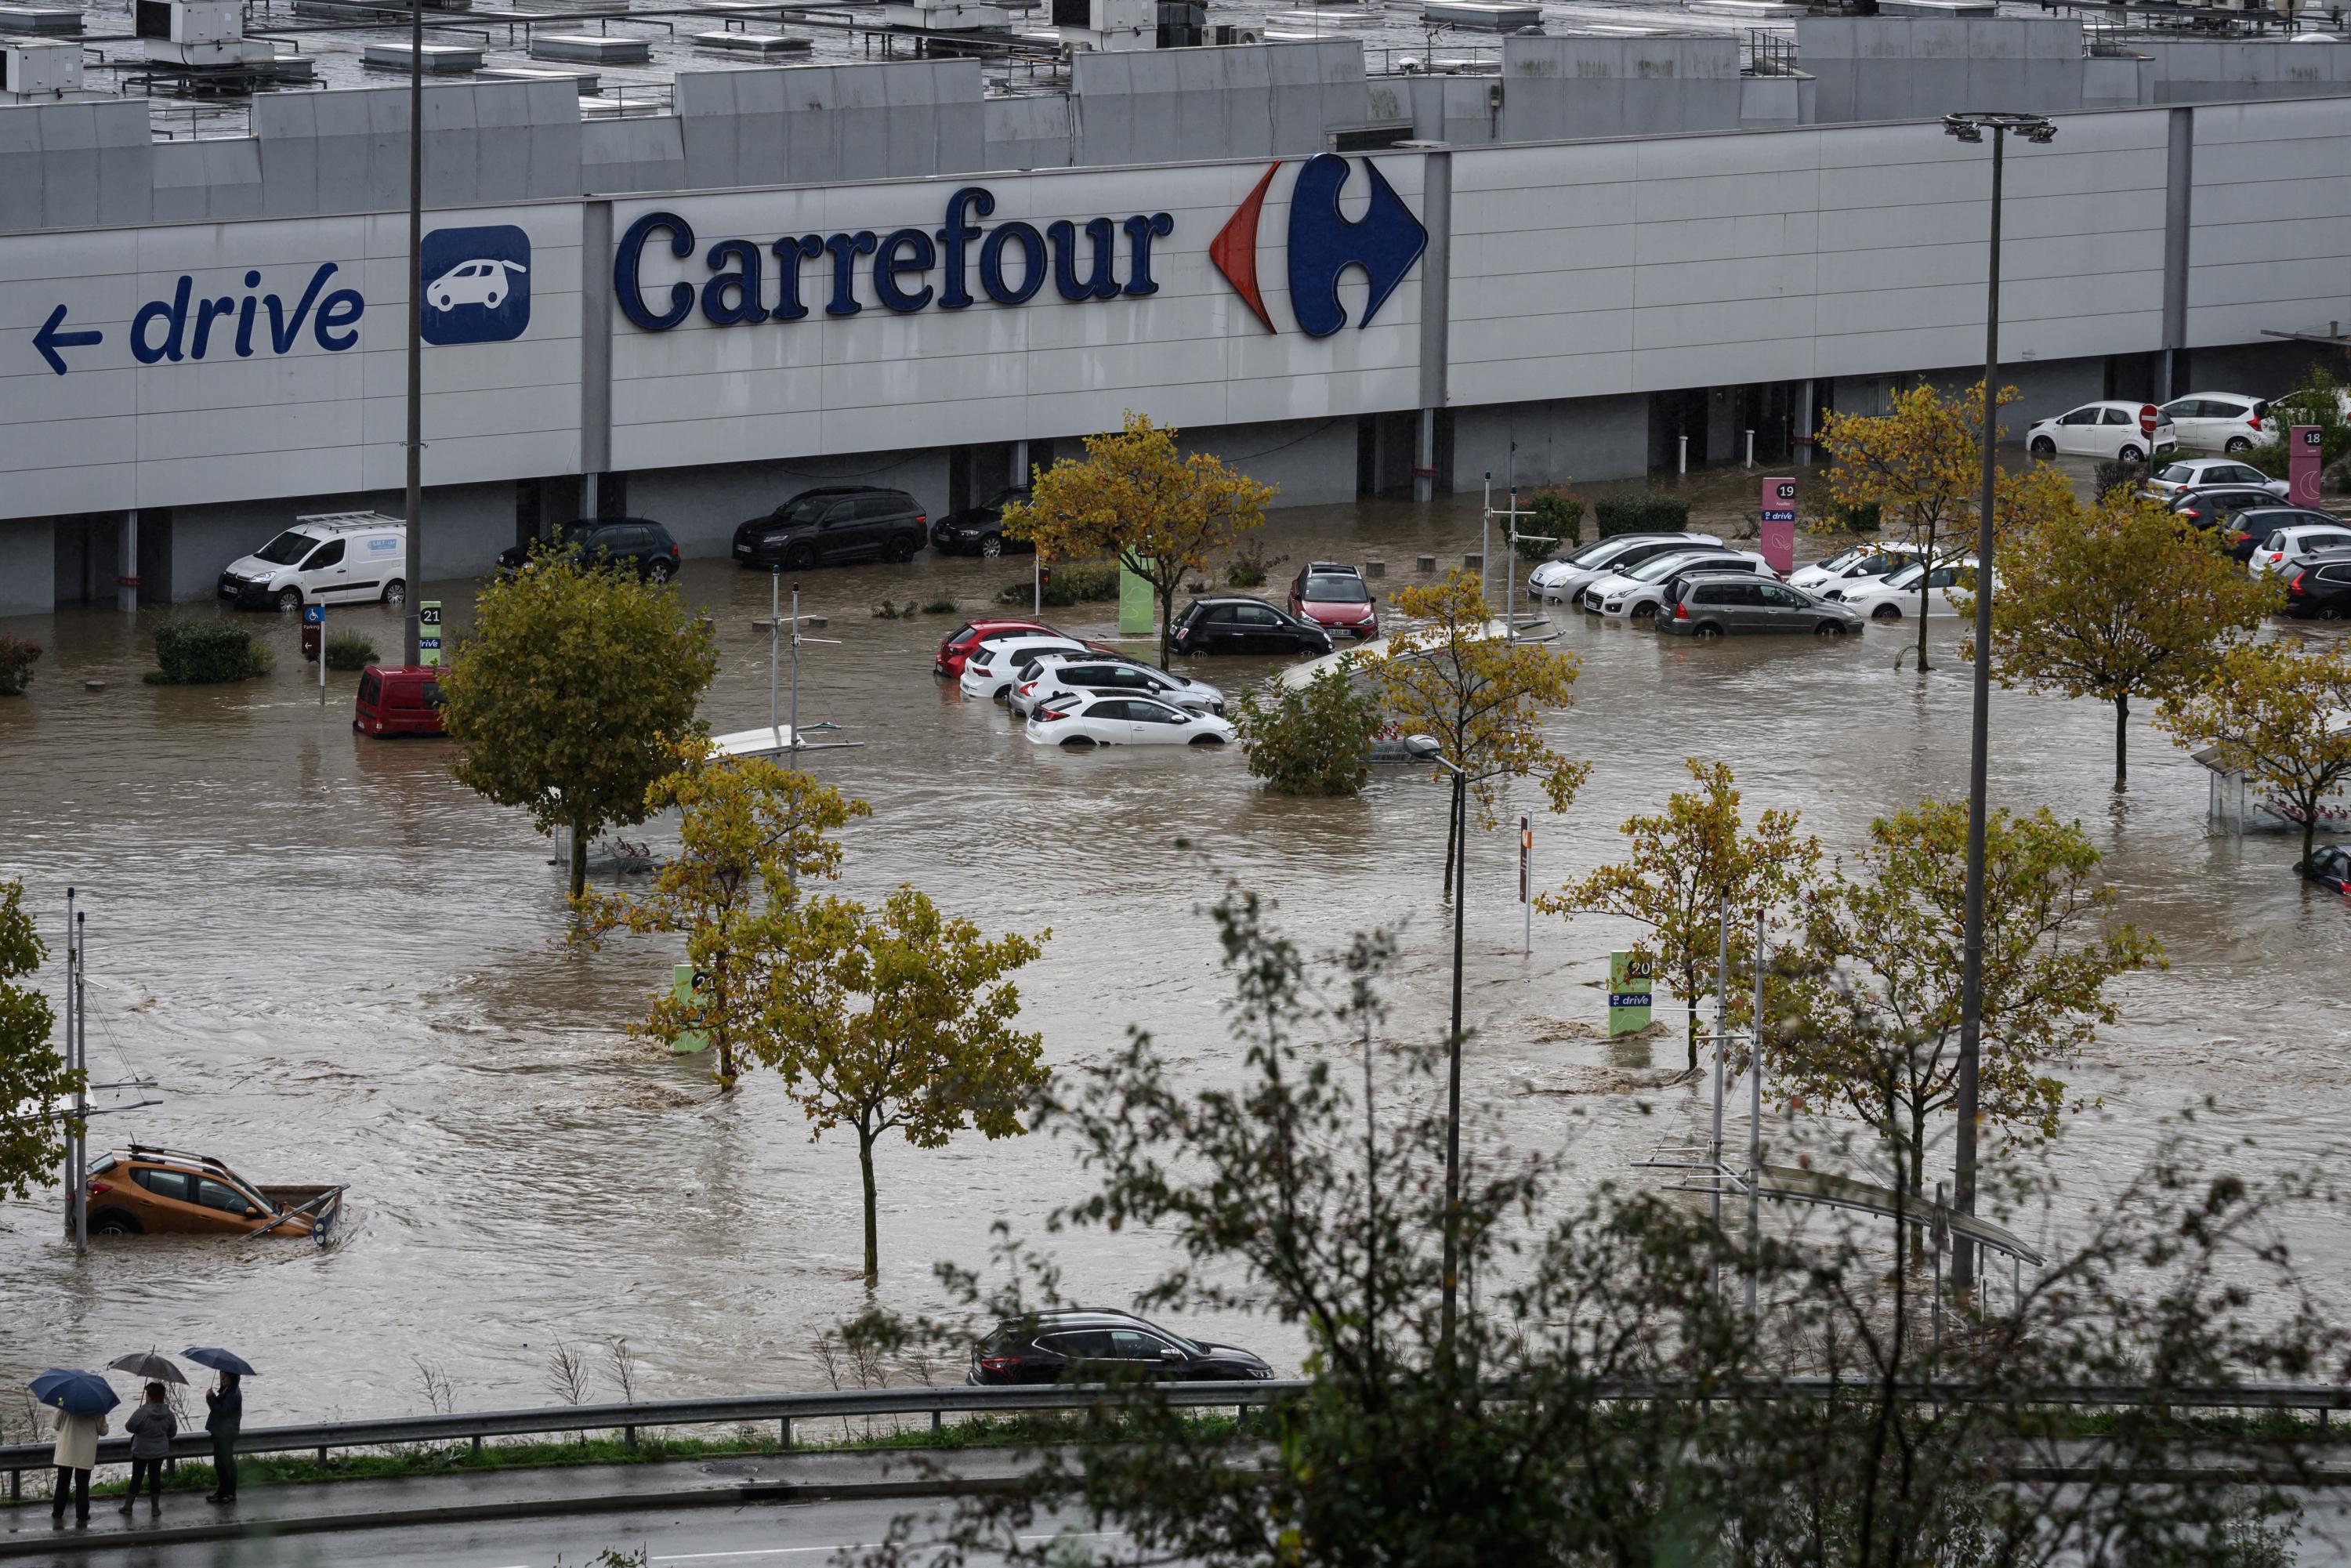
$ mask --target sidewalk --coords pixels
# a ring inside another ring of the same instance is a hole
[[[0,1508],[0,1559],[111,1547],[216,1542],[253,1535],[286,1535],[636,1510],[955,1495],[1002,1486],[1020,1473],[1018,1453],[1008,1448],[925,1452],[820,1453],[742,1457],[616,1466],[594,1466],[246,1488],[235,1506],[207,1505],[197,1493],[166,1494],[161,1519],[151,1519],[144,1498],[129,1519],[119,1512],[119,1498],[94,1499],[89,1524],[78,1530],[69,1506],[64,1529],[53,1528],[47,1499]]]

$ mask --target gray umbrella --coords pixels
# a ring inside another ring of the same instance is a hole
[[[109,1364],[110,1369],[122,1371],[142,1380],[183,1385],[188,1381],[172,1362],[153,1352],[124,1355]]]

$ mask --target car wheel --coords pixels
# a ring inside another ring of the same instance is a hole
[[[2036,458],[2046,459],[2053,457],[2056,455],[2056,448],[2053,441],[2046,436],[2034,438],[2030,444],[2029,448],[2031,455]]]
[[[666,583],[674,574],[675,569],[672,562],[657,559],[648,565],[645,575],[647,580],[655,583]]]
[[[1063,748],[1091,748],[1097,744],[1092,737],[1081,736],[1073,736],[1060,743]]]
[[[1846,629],[1843,623],[1835,621],[1824,621],[1816,626],[1816,635],[1823,638],[1840,638],[1845,634]]]
[[[2132,464],[2143,463],[2146,455],[2137,446],[2126,444],[2117,451],[2117,461]]]
[[[1214,747],[1222,746],[1226,743],[1223,737],[1217,735],[1202,735],[1193,738],[1188,744],[1194,747]]]
[[[804,544],[794,546],[788,549],[782,560],[784,570],[808,570],[816,564],[816,556],[812,548]]]
[[[289,587],[280,591],[276,597],[277,607],[282,612],[298,612],[302,608],[303,599],[299,589]]]
[[[1890,604],[1880,604],[1872,612],[1872,619],[1882,622],[1896,621],[1902,618],[1902,612],[1897,605]]]
[[[914,533],[902,533],[893,538],[886,548],[885,552],[886,559],[893,563],[904,563],[912,559],[919,547],[919,539]]]
[[[2323,621],[2333,622],[2341,620],[2344,612],[2338,604],[2329,603],[2321,606],[2317,612],[2317,618]]]
[[[143,1235],[143,1227],[134,1215],[121,1208],[110,1207],[98,1210],[89,1216],[87,1228],[93,1235]]]
[[[991,534],[983,537],[979,543],[978,553],[983,559],[998,559],[1003,554],[1003,542],[1000,535]]]
[[[1658,606],[1645,602],[1635,606],[1629,613],[1629,618],[1635,622],[1654,621],[1658,612]]]
[[[1724,634],[1722,626],[1712,623],[1702,623],[1695,629],[1694,635],[1700,640],[1718,640]]]
[[[406,590],[404,580],[395,579],[388,582],[381,596],[381,602],[386,605],[397,607],[404,604]]]
[[[2252,444],[2249,438],[2241,437],[2231,437],[2224,444],[2224,452],[2230,455],[2238,455],[2251,450]]]
[[[434,302],[438,309],[444,311],[451,309],[454,304],[454,296],[444,294],[437,298]]]

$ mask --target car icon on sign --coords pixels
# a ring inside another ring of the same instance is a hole
[[[447,312],[461,304],[476,304],[496,310],[508,292],[507,272],[523,273],[528,269],[519,262],[494,259],[474,259],[453,267],[427,286],[426,298],[438,310]]]

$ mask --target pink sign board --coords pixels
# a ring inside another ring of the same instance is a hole
[[[2289,428],[2289,502],[2314,508],[2319,505],[2323,446],[2323,429],[2316,426],[2297,425]]]
[[[1773,570],[1783,576],[1793,570],[1793,538],[1797,499],[1796,481],[1790,476],[1767,477],[1761,482],[1759,512],[1761,552]]]

